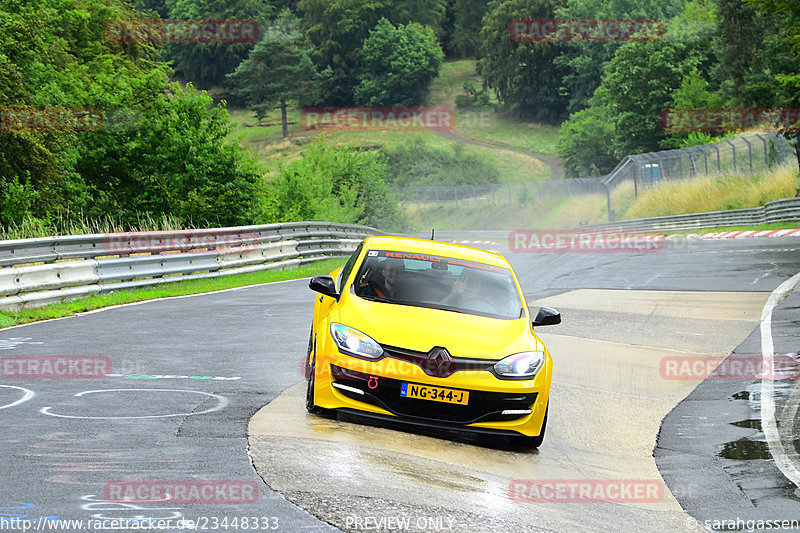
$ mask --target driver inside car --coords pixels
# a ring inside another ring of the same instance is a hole
[[[459,277],[454,281],[450,292],[442,301],[443,304],[457,307],[466,302],[477,299],[482,299],[481,290],[481,282],[480,275],[468,268],[464,268]]]
[[[504,287],[500,286],[485,274],[470,268],[465,268],[459,277],[454,281],[449,294],[443,298],[442,303],[449,306],[465,308],[475,311],[490,313],[496,313],[507,308],[508,297]]]
[[[380,274],[377,274],[373,266],[369,266],[359,280],[359,289],[358,294],[364,296],[399,300],[405,277],[405,264],[402,259],[394,258],[388,258],[379,264]]]

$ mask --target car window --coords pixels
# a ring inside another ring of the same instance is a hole
[[[348,277],[353,268],[358,257],[363,247],[363,240],[357,247],[344,266],[341,271],[338,280],[337,287],[340,293],[343,292],[343,285],[345,281]]]
[[[440,256],[389,251],[370,250],[356,277],[356,295],[366,299],[505,319],[520,318],[522,305],[510,270],[502,267]]]

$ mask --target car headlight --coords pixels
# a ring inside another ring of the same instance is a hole
[[[384,352],[381,346],[374,340],[365,334],[353,328],[337,323],[332,323],[330,328],[331,334],[339,349],[343,352],[348,354],[372,359],[376,359],[382,356]]]
[[[511,355],[494,364],[494,370],[496,374],[502,377],[522,379],[533,378],[544,365],[544,352],[538,351],[532,352],[524,352]]]

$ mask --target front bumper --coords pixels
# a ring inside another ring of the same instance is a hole
[[[403,421],[435,427],[470,430],[495,431],[499,434],[519,434],[533,437],[540,433],[549,397],[551,363],[548,355],[545,365],[533,380],[500,380],[487,370],[473,370],[457,371],[445,378],[432,377],[416,364],[390,357],[375,361],[362,360],[336,352],[317,359],[315,401],[322,408],[352,410],[397,418]],[[402,397],[399,390],[403,382],[469,391],[469,403],[465,405]]]

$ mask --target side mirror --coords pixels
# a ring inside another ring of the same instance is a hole
[[[339,295],[336,291],[335,282],[333,278],[329,276],[314,276],[309,283],[309,288],[314,291],[333,298],[338,299]]]
[[[539,326],[554,325],[561,323],[561,315],[557,310],[547,307],[540,307],[539,311],[532,323],[533,327]]]

